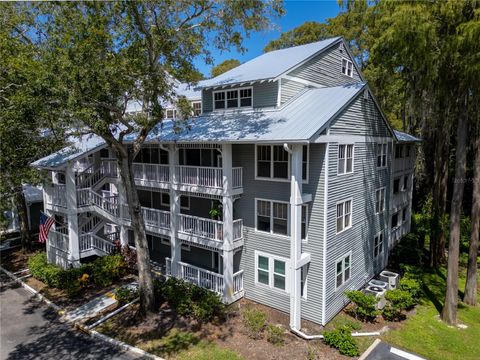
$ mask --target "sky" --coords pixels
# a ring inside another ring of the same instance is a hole
[[[244,47],[249,50],[243,54],[234,50],[222,53],[217,50],[212,51],[216,65],[228,59],[237,59],[242,63],[262,54],[264,48],[268,42],[279,37],[282,32],[288,31],[308,21],[324,22],[328,18],[335,17],[338,13],[340,9],[336,0],[312,0],[308,1],[288,0],[284,2],[286,13],[283,17],[272,20],[276,28],[271,30],[251,34],[250,38],[244,40]],[[196,66],[207,78],[210,77],[210,72],[213,65],[206,65],[202,59],[196,59]]]

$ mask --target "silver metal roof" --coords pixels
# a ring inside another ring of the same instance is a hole
[[[212,79],[202,81],[198,86],[200,88],[220,86],[261,80],[266,79],[273,79],[284,73],[299,64],[325,49],[330,45],[340,40],[342,37],[336,37],[308,44],[269,52],[261,55],[243,64]]]
[[[407,133],[394,130],[394,133],[396,138],[398,142],[419,142],[423,141],[421,139]]]

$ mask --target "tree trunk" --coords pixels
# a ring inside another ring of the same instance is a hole
[[[155,310],[155,300],[148,244],[146,234],[145,225],[137,190],[135,184],[133,175],[132,160],[128,153],[116,150],[117,159],[121,178],[125,187],[126,197],[131,220],[131,224],[133,229],[137,258],[138,275],[139,279],[140,305],[140,313],[144,316]]]
[[[31,239],[29,230],[28,213],[27,215],[28,210],[25,198],[23,191],[23,187],[21,185],[15,188],[15,204],[18,212],[20,229],[21,241],[22,249],[24,252],[31,249]]]
[[[442,320],[451,325],[455,324],[457,320],[458,278],[459,247],[460,229],[460,221],[462,206],[465,177],[466,167],[466,154],[467,120],[464,108],[459,118],[457,132],[456,157],[454,186],[450,216],[450,232],[448,258],[448,264],[447,285],[445,298],[445,302],[441,316]]]
[[[448,181],[448,157],[449,151],[448,136],[443,130],[441,124],[439,129],[436,131],[434,165],[434,185],[433,183],[432,216],[430,238],[430,267],[438,268],[441,263],[445,261],[445,247],[446,241],[445,236],[444,221],[446,210],[447,187]]]
[[[474,164],[473,193],[472,199],[471,222],[471,236],[470,240],[466,282],[464,296],[464,302],[469,305],[475,306],[477,303],[477,282],[476,278],[477,270],[477,263],[478,247],[480,227],[480,134],[477,133],[474,142],[475,157]]]

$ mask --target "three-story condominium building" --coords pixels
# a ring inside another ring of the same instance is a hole
[[[230,303],[244,296],[290,314],[292,329],[301,329],[301,318],[325,325],[346,303],[345,290],[360,288],[386,266],[389,249],[409,230],[416,138],[391,129],[342,38],[333,38],[310,44],[266,53],[215,78],[200,82],[198,94],[191,90],[189,96],[200,99],[197,115],[183,132],[173,127],[172,112],[148,138],[134,162],[135,178],[147,230],[151,259],[169,275],[179,277],[221,294],[225,302]],[[76,265],[88,256],[106,254],[111,251],[113,238],[132,245],[129,214],[125,203],[125,191],[119,178],[115,159],[100,138],[91,136],[80,139],[70,147],[35,162],[34,166],[51,171],[52,182],[45,186],[45,211],[66,225],[51,232],[47,248],[49,260],[65,266]]]

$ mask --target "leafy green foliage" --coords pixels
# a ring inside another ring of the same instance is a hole
[[[269,52],[275,50],[316,42],[336,35],[331,33],[327,24],[310,21],[303,24],[287,32],[282,33],[279,39],[270,41],[264,48],[264,52]]]
[[[219,64],[215,66],[211,69],[211,76],[214,77],[218,76],[234,68],[239,66],[241,64],[239,60],[233,59],[228,59]]]
[[[61,277],[62,269],[54,265],[47,262],[47,256],[45,252],[39,252],[29,258],[28,263],[28,267],[32,276],[37,279],[43,282],[47,285],[53,287],[60,288],[61,284],[60,277]]]
[[[266,325],[267,316],[263,311],[256,309],[252,307],[248,307],[243,310],[242,315],[243,322],[247,331],[248,336],[253,339],[257,339],[261,338],[264,329]]]
[[[115,291],[115,297],[120,304],[126,304],[138,298],[139,294],[138,289],[126,286],[118,287]]]
[[[344,327],[330,331],[325,331],[323,334],[325,343],[330,346],[339,350],[340,354],[352,357],[359,355],[358,347],[353,338],[349,330],[351,329]]]
[[[409,309],[414,306],[415,302],[412,296],[408,291],[397,289],[393,290],[386,291],[385,297],[388,302],[384,309],[383,308],[382,314],[387,320],[392,321],[402,320],[405,316],[403,315],[403,311]]]
[[[422,290],[422,285],[420,281],[414,278],[404,277],[400,280],[399,285],[399,289],[407,292],[411,295],[413,300],[417,302]]]
[[[108,286],[112,284],[116,280],[124,276],[127,272],[127,264],[124,259],[122,255],[116,254],[114,255],[110,255],[99,258],[93,263],[92,269],[93,275],[93,279],[94,283],[103,286]]]
[[[282,326],[272,324],[268,324],[265,330],[266,332],[266,337],[267,341],[275,345],[280,346],[284,344],[284,340],[285,332]]]
[[[372,295],[367,295],[360,291],[356,290],[348,291],[345,294],[347,297],[354,305],[353,309],[351,310],[354,316],[359,319],[365,321],[370,321],[374,320],[378,312],[376,308],[377,299]]]
[[[226,308],[218,294],[176,278],[170,278],[164,282],[157,281],[154,283],[155,289],[155,293],[163,299],[167,301],[176,311],[179,315],[192,317],[200,321],[211,321],[217,318],[224,317]]]

